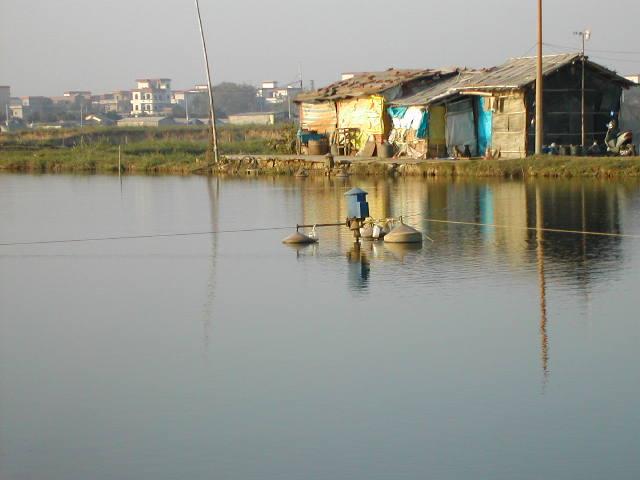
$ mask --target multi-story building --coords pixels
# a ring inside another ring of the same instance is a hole
[[[258,102],[258,106],[262,108],[267,105],[271,105],[284,104],[290,100],[292,101],[302,90],[300,82],[296,82],[283,87],[279,86],[277,81],[263,81],[256,94]]]
[[[131,101],[132,99],[132,95],[130,91],[121,90],[94,96],[92,98],[93,111],[100,113],[109,113],[111,112],[119,114],[130,114],[132,107]]]
[[[50,97],[53,103],[55,113],[59,115],[82,115],[91,112],[92,96],[90,91],[67,91],[61,96]]]
[[[208,85],[196,85],[195,87],[189,90],[180,90],[172,92],[172,104],[180,106],[185,110],[186,117],[207,117],[209,108],[208,89]]]
[[[132,90],[131,107],[131,114],[135,116],[146,115],[156,115],[164,113],[169,113],[171,110],[171,79],[161,78],[159,79],[137,79],[137,89]]]
[[[27,96],[23,97],[20,97],[20,104],[10,104],[10,114],[12,118],[16,118],[27,121],[40,121],[45,120],[47,115],[51,114],[53,110],[53,103],[52,98],[40,96]]]
[[[10,103],[11,96],[10,95],[10,86],[0,86],[0,118],[2,118],[6,121],[8,120],[7,115]]]

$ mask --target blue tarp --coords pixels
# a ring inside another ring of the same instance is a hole
[[[478,114],[477,133],[479,154],[484,155],[487,149],[491,147],[492,137],[492,111],[488,109],[488,99],[481,97],[477,97],[477,109]]]
[[[406,113],[408,109],[408,107],[390,107],[389,106],[388,111],[389,114],[392,119],[397,118],[403,118]]]

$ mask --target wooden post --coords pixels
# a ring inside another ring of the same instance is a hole
[[[537,64],[536,97],[535,122],[535,151],[536,155],[542,154],[543,141],[543,134],[544,130],[543,125],[543,62],[542,58],[543,54],[543,31],[542,14],[543,16],[542,0],[538,0],[538,41]]]
[[[198,23],[201,36],[206,72],[209,96],[209,108],[211,127],[211,144],[213,148],[214,162],[218,163],[219,160],[218,155],[217,132],[215,121],[215,114],[213,94],[209,62],[201,17],[198,0],[195,0],[196,11],[198,19]]]

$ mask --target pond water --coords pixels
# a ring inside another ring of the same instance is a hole
[[[0,175],[0,268],[0,476],[1,480],[338,479],[640,479],[640,298],[640,184],[593,181],[542,181],[284,178],[214,179],[195,177],[116,177]],[[348,230],[338,227],[320,229],[320,244],[296,250],[279,242],[294,229],[31,245],[5,245],[12,242],[250,229],[340,221],[345,215],[344,193],[355,185],[367,190],[373,216],[400,216],[432,238],[419,249],[365,242],[358,251]],[[540,231],[540,227],[620,233],[628,236],[595,236]],[[497,224],[502,227],[436,223],[428,219]]]

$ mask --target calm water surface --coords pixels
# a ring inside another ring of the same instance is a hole
[[[0,247],[0,480],[346,479],[640,479],[640,238],[572,235],[536,231],[535,225],[640,235],[640,185],[590,181],[428,181],[420,179],[226,179],[151,177],[118,178],[98,176],[0,176],[0,242],[236,229],[338,221],[345,216],[344,191],[356,185],[369,191],[372,213],[379,217],[403,214],[435,241],[417,250],[367,243],[358,251],[344,228],[321,229],[321,244],[298,250],[279,243],[291,230],[96,242]],[[508,225],[516,229],[430,223],[424,217]]]

